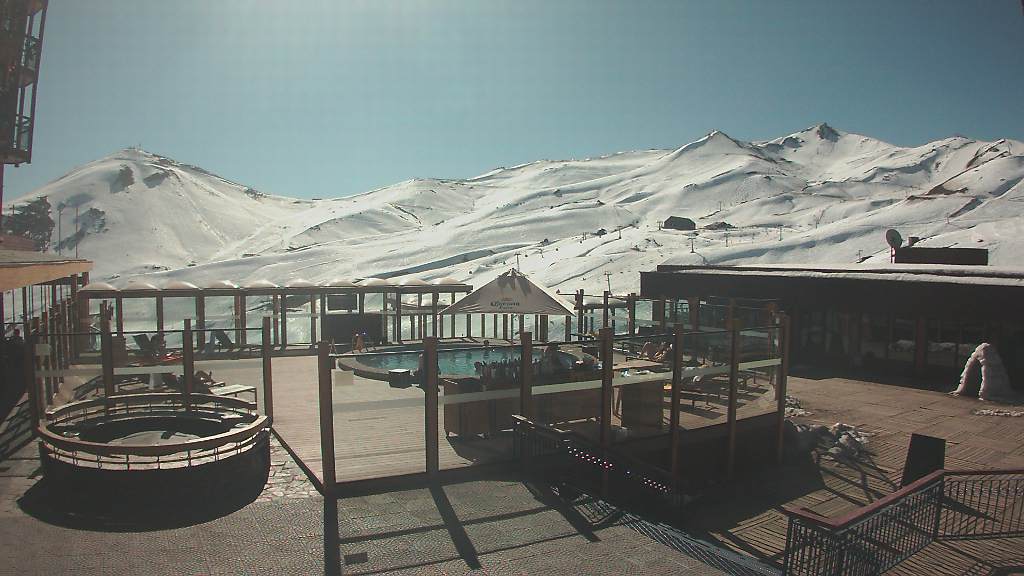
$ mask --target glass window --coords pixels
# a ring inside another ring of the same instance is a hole
[[[956,357],[959,328],[955,322],[947,320],[929,319],[927,325],[927,351],[926,362],[929,366],[946,367],[955,367],[957,363]]]
[[[869,366],[876,362],[887,359],[887,346],[889,334],[889,320],[886,315],[876,314],[864,314],[861,318],[861,357],[864,365]]]
[[[895,317],[893,321],[892,338],[889,345],[889,359],[904,362],[913,363],[915,354],[916,328],[916,322],[913,318],[899,317]]]

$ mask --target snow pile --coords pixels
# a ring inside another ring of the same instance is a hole
[[[859,431],[856,427],[841,423],[836,423],[827,430],[827,435],[822,433],[827,445],[827,452],[835,458],[858,459],[865,453],[870,433]]]
[[[981,343],[967,360],[958,387],[952,394],[972,397],[977,396],[981,401],[1010,396],[1014,394],[1009,382],[1009,378],[1004,365],[996,348],[987,343]]]
[[[856,427],[841,423],[837,423],[830,427],[818,424],[813,425],[797,424],[792,428],[795,433],[795,451],[800,452],[806,452],[816,448],[836,459],[856,460],[865,455],[867,451],[868,438],[871,434],[857,429]]]
[[[980,409],[972,412],[974,415],[985,416],[1017,417],[1021,417],[1024,416],[1024,411],[1014,411],[1002,409]]]
[[[1016,264],[1024,249],[1024,144],[1013,141],[984,142],[954,137],[907,149],[822,124],[767,142],[742,142],[717,131],[674,150],[644,150],[578,160],[543,160],[460,180],[414,179],[343,199],[299,200],[271,195],[166,157],[130,148],[86,165],[18,200],[48,196],[55,225],[51,241],[96,262],[93,279],[142,277],[158,285],[171,278],[199,284],[227,278],[241,284],[264,278],[280,284],[299,277],[315,282],[338,278],[451,277],[480,286],[515,264],[540,283],[553,288],[636,291],[638,274],[667,261],[680,264],[833,263],[888,263],[889,250],[881,238],[886,228],[897,227],[903,235],[923,238],[917,246],[985,247],[994,266]],[[695,232],[658,229],[668,215],[689,218],[698,225]]]
[[[788,418],[799,417],[812,415],[813,413],[803,409],[799,400],[795,397],[787,395],[785,401],[785,417]]]

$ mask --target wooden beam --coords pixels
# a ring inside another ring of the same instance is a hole
[[[273,400],[272,352],[271,333],[271,319],[268,317],[263,317],[262,324],[262,344],[261,349],[264,410],[265,414],[272,422],[274,413]]]
[[[781,341],[779,348],[782,362],[776,378],[777,422],[777,462],[781,465],[784,455],[784,440],[786,399],[790,349],[790,317],[783,313],[779,315],[780,321]]]
[[[424,340],[423,353],[424,358],[423,369],[425,373],[421,376],[425,394],[425,412],[424,416],[425,430],[425,445],[426,471],[428,475],[436,475],[439,468],[439,458],[438,454],[439,446],[438,388],[437,338],[431,337]]]
[[[330,350],[327,342],[321,341],[318,346],[319,404],[321,452],[323,476],[323,490],[325,498],[330,497],[335,497],[336,485],[336,462],[333,409],[333,389]]]
[[[600,357],[602,364],[602,375],[600,429],[600,446],[606,449],[610,447],[611,439],[612,402],[613,392],[613,371],[612,332],[610,328],[602,328],[599,333],[600,347]]]
[[[738,374],[738,360],[739,356],[738,343],[739,330],[733,329],[730,333],[730,351],[729,390],[727,416],[728,449],[727,458],[727,478],[731,481],[735,476],[735,466],[737,423],[737,400],[738,390],[737,386]]]
[[[521,355],[520,378],[520,414],[528,420],[532,418],[532,378],[533,374],[532,353],[532,332],[523,332],[521,335]]]
[[[669,427],[670,441],[670,467],[673,484],[677,486],[680,467],[680,446],[681,440],[679,428],[679,415],[682,383],[683,351],[685,326],[681,323],[676,323],[674,330],[673,361],[672,383],[670,405],[671,406]]]
[[[186,411],[191,410],[190,398],[193,391],[194,365],[194,343],[191,319],[185,319],[182,336],[183,342],[182,360],[183,366],[183,383],[182,387],[183,399],[183,403]]]

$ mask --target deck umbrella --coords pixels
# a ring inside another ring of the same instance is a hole
[[[574,315],[573,306],[547,288],[532,281],[517,270],[512,269],[472,292],[462,299],[443,310],[440,314],[462,314],[485,313],[550,315],[557,316]]]

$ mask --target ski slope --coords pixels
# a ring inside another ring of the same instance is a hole
[[[543,160],[459,180],[415,179],[343,199],[301,200],[265,194],[197,168],[142,150],[127,149],[78,168],[18,201],[47,196],[54,209],[64,204],[62,228],[65,251],[72,250],[69,238],[78,231],[80,256],[96,261],[94,277],[123,281],[136,276],[157,283],[182,278],[198,285],[225,278],[242,283],[258,279],[275,281],[416,277],[428,280],[447,275],[479,286],[514,265],[549,286],[567,289],[637,291],[640,272],[664,263],[886,263],[885,229],[897,228],[904,237],[919,236],[921,246],[988,247],[992,265],[1017,266],[1024,249],[1024,143],[1008,140],[985,142],[957,136],[915,147],[900,147],[821,124],[768,142],[743,142],[717,131],[675,149],[636,151],[578,160]],[[696,233],[661,230],[659,223],[669,216],[688,217],[699,225]],[[74,223],[74,208],[90,217]]]

